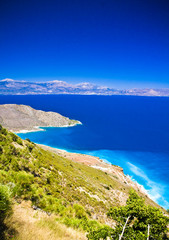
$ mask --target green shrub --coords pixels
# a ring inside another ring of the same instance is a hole
[[[80,205],[76,204],[75,203],[73,207],[75,211],[75,217],[79,219],[86,218],[87,218],[87,215],[85,209]]]
[[[23,145],[22,140],[19,138],[17,138],[17,142],[19,145]]]
[[[13,145],[9,145],[4,148],[5,150],[5,152],[8,157],[16,156],[20,155],[19,154],[18,148],[17,150]]]
[[[65,207],[62,203],[61,199],[58,199],[52,196],[43,194],[41,198],[38,199],[38,204],[37,204],[39,208],[41,208],[47,212],[53,212],[59,214],[64,211]]]
[[[67,216],[69,218],[73,218],[75,214],[75,211],[72,206],[68,206],[65,208],[64,209],[60,214],[60,216],[66,217]]]
[[[112,238],[111,238],[113,234],[113,229],[112,229],[108,226],[102,226],[104,227],[99,227],[98,229],[90,231],[90,232],[87,236],[88,239],[91,240],[101,240],[99,239],[105,240],[109,238],[110,239],[114,239]]]
[[[15,134],[14,133],[10,133],[10,135],[12,139],[12,141],[16,142],[20,145],[24,145],[22,144],[22,140]]]
[[[34,147],[34,144],[31,142],[29,143],[26,144],[26,145],[29,151],[29,152],[33,152],[32,151]]]
[[[6,129],[1,126],[0,131],[1,134],[6,135],[8,134],[6,133],[8,133]]]
[[[32,174],[28,173],[24,172],[26,171],[21,171],[17,173],[16,173],[14,177],[14,178],[16,185],[14,189],[14,194],[18,196],[22,196],[23,195],[25,199],[26,199],[32,195],[31,192],[31,187],[34,181],[34,176]]]
[[[11,211],[11,193],[9,187],[5,185],[0,184],[0,225],[4,223],[3,222],[6,217]]]
[[[4,153],[3,152],[3,149],[0,145],[0,154]]]
[[[81,229],[88,232],[91,231],[93,231],[97,229],[102,226],[98,223],[98,222],[94,220],[90,220],[87,218],[78,219],[80,218],[74,218],[65,217],[62,221],[66,226],[71,227],[75,229]]]
[[[12,141],[16,142],[18,138],[17,135],[13,134],[15,133],[10,133],[10,135],[12,139]]]

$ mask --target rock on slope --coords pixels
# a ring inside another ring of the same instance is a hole
[[[10,104],[6,104],[4,105],[0,105],[0,124],[1,124],[8,129],[15,132],[23,130],[29,130],[27,131],[36,130],[38,125],[38,127],[46,127],[50,126],[54,127],[58,127],[73,126],[77,124],[80,124],[80,122],[75,120],[70,120],[70,119],[59,114],[55,112],[47,112],[39,110],[36,110],[29,106],[24,105]]]

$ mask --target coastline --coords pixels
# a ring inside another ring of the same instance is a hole
[[[56,112],[49,111],[37,110],[28,105],[18,104],[0,104],[0,123],[6,128],[11,131],[15,133],[27,133],[31,132],[44,131],[44,129],[42,128],[49,127],[71,127],[79,124],[83,124],[80,121],[68,118]]]
[[[34,126],[33,128],[29,129],[11,130],[13,129],[8,130],[16,134],[25,133],[37,132],[42,131],[47,131],[43,128],[60,128],[73,127],[77,125],[81,125],[83,124],[79,121],[76,121],[76,123],[73,123],[69,125],[68,124],[66,125],[56,127],[54,126]]]
[[[159,204],[153,197],[143,184],[141,184],[127,174],[123,172],[123,168],[117,165],[114,165],[108,160],[96,155],[90,155],[90,153],[70,152],[66,149],[60,149],[53,147],[49,145],[44,145],[39,143],[35,141],[35,143],[45,150],[51,151],[51,152],[55,153],[60,156],[79,163],[84,164],[88,166],[102,171],[110,175],[115,180],[116,178],[117,182],[121,182],[124,186],[132,187],[133,188],[138,192],[139,192],[147,198],[149,198],[154,204],[154,206],[159,206]],[[19,134],[20,133],[26,134],[26,133],[42,131],[46,131],[46,129],[43,129],[43,127],[37,126],[32,130],[20,130]],[[58,128],[71,127],[72,127],[79,124],[75,123],[77,124],[62,126]],[[44,127],[45,128],[50,128],[50,127],[54,128],[56,127],[50,126]],[[162,208],[168,209],[167,208],[163,206]]]
[[[35,144],[47,151],[53,152],[54,153],[60,156],[68,159],[72,161],[80,163],[99,170],[104,172],[110,176],[116,181],[123,184],[124,187],[134,188],[137,192],[141,194],[141,196],[147,199],[146,201],[151,202],[152,205],[156,207],[160,207],[162,210],[167,209],[167,208],[161,205],[156,201],[153,198],[149,193],[149,190],[146,189],[143,184],[138,183],[137,181],[127,174],[123,172],[123,168],[117,165],[112,164],[112,163],[105,159],[99,156],[93,155],[88,154],[90,153],[70,152],[69,150],[65,149],[60,149],[56,147],[52,147],[49,145],[41,144],[35,141]],[[37,131],[33,131],[31,132],[36,132],[40,129],[35,130]],[[26,134],[25,130],[21,130]],[[46,128],[41,130],[46,131]]]
[[[146,193],[151,199],[167,209],[169,205],[165,201],[169,196],[167,192],[167,176],[165,176],[166,170],[163,168],[168,166],[167,159],[169,155],[164,156],[163,148],[165,150],[167,146],[162,144],[158,139],[156,140],[148,141],[150,136],[146,131],[147,124],[143,120],[143,133],[139,128],[140,121],[135,125],[133,115],[131,115],[131,121],[128,120],[117,122],[119,118],[118,113],[123,114],[122,105],[119,105],[125,101],[120,98],[117,102],[117,110],[116,108],[111,112],[109,108],[105,110],[106,123],[100,116],[103,116],[103,112],[99,112],[96,114],[92,112],[95,101],[91,102],[91,107],[87,105],[88,101],[86,100],[84,107],[89,107],[89,112],[84,112],[83,105],[79,103],[74,107],[67,105],[67,99],[63,99],[63,112],[71,116],[72,115],[84,122],[86,126],[78,126],[75,129],[62,127],[57,129],[55,127],[49,128],[52,124],[48,122],[49,127],[32,129],[28,125],[22,126],[19,123],[20,118],[16,119],[18,123],[18,134],[22,139],[29,138],[31,141],[44,144],[56,148],[61,148],[69,151],[96,156],[104,161],[121,166],[124,170],[124,174],[131,176],[131,180],[136,183],[141,184],[146,189],[141,191]],[[148,110],[144,111],[146,105],[149,101],[139,101],[135,101],[138,104],[142,103],[142,108],[136,111],[137,115],[144,114],[140,116],[148,116],[148,121],[152,121],[152,116],[149,115]],[[125,102],[126,110],[132,113],[132,110],[130,106],[135,107],[135,102],[134,105],[131,101]],[[107,107],[110,101],[111,104],[116,104],[115,100],[96,100],[100,103],[104,103]],[[165,111],[166,105],[159,102],[159,108]],[[55,110],[55,105],[53,105],[53,98],[49,100],[49,105],[53,106],[51,110]],[[151,152],[157,142],[157,149],[161,153]],[[101,171],[107,171],[106,167],[96,165],[95,168],[101,167]],[[126,132],[124,132],[123,126],[125,127],[125,122],[132,128],[125,128]],[[165,125],[161,128],[162,136],[165,137],[163,133]],[[133,141],[133,137],[128,139],[130,132],[136,141]],[[122,128],[116,129],[116,123],[118,124]],[[122,150],[116,150],[120,145],[119,149],[127,149],[127,152]],[[135,130],[138,131],[139,135],[135,137]],[[41,124],[35,124],[32,126],[41,126]],[[143,144],[138,145],[137,141],[141,143],[144,140]],[[164,166],[159,165],[157,164],[163,162]],[[167,137],[163,139],[165,145]],[[97,139],[97,132],[98,136],[103,138]],[[40,106],[37,108],[41,109],[41,101],[40,102]],[[26,101],[30,101],[29,97]],[[157,113],[153,110],[153,114]],[[13,98],[8,100],[13,101]],[[150,152],[147,153],[147,148]],[[157,124],[158,120],[154,122]],[[102,129],[103,125],[104,132]],[[88,145],[91,143],[92,146]],[[8,129],[13,129],[12,127]],[[144,148],[146,152],[144,153]]]
[[[136,190],[143,197],[156,207],[160,207],[164,212],[167,208],[161,205],[153,199],[149,192],[144,186],[144,185],[138,183],[137,181],[127,174],[124,174],[123,169],[123,168],[117,165],[113,165],[113,164],[107,161],[101,159],[100,157],[94,156],[87,154],[72,152],[70,152],[65,149],[60,149],[37,143],[36,142],[37,145],[45,150],[52,152],[60,156],[68,159],[72,161],[80,163],[88,166],[102,171],[109,175],[115,180],[121,183],[125,186],[123,187],[127,186]]]
[[[45,150],[50,151],[62,157],[64,157],[72,161],[80,163],[88,166],[102,171],[106,173],[111,175],[114,179],[116,179],[126,185],[135,189],[135,190],[140,192],[153,201],[150,197],[147,191],[144,187],[144,186],[132,180],[132,179],[129,175],[125,175],[122,167],[115,165],[112,164],[108,162],[106,162],[98,157],[80,153],[70,152],[66,150],[56,148],[41,144],[36,144]]]
[[[45,129],[44,129],[39,126],[35,126],[34,128],[29,130],[25,129],[14,131],[16,130],[9,130],[12,132],[16,134],[23,133],[37,132],[40,131],[45,131]]]

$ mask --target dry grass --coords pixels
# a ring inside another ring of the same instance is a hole
[[[17,233],[15,237],[11,237],[11,239],[20,240],[86,240],[85,233],[83,232],[75,231],[74,229],[66,227],[65,225],[56,222],[54,216],[47,216],[45,213],[31,209],[29,203],[23,202],[22,204],[16,205],[14,207],[14,214],[7,220],[7,224],[10,229],[14,229]]]

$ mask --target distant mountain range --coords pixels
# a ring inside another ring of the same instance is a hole
[[[0,94],[3,95],[25,95],[46,94],[68,94],[89,95],[126,95],[147,96],[169,96],[169,88],[157,89],[149,88],[141,89],[137,88],[131,89],[121,90],[97,85],[86,82],[87,83],[72,84],[68,84],[67,82],[56,80],[52,81],[40,82],[31,82],[18,80],[8,79],[2,79],[4,80],[0,80]]]

